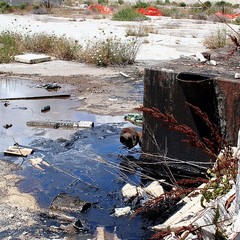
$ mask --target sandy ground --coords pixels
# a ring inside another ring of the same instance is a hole
[[[68,83],[74,85],[75,89],[72,94],[77,97],[85,103],[81,110],[103,114],[114,114],[129,112],[133,109],[141,104],[141,99],[135,99],[135,96],[128,93],[143,79],[144,68],[165,60],[177,59],[182,55],[190,55],[206,50],[202,43],[205,36],[218,29],[219,24],[216,24],[208,22],[187,20],[173,20],[166,18],[154,18],[141,24],[152,26],[156,29],[156,34],[151,34],[144,39],[144,43],[137,57],[136,65],[119,67],[99,68],[80,63],[55,60],[43,63],[30,65],[21,63],[0,64],[0,72],[2,76],[18,76],[46,82]],[[0,161],[0,210],[2,214],[0,222],[0,239],[13,239],[18,236],[22,239],[45,239],[41,236],[41,230],[37,236],[27,230],[29,226],[35,225],[38,220],[38,213],[42,211],[31,195],[20,193],[17,188],[17,184],[20,178],[12,174],[18,166]],[[10,14],[8,15],[0,15],[0,31],[5,30],[11,30],[24,32],[45,32],[52,33],[54,28],[54,34],[61,35],[65,34],[70,37],[83,41],[96,35],[101,38],[101,31],[111,31],[118,36],[124,37],[127,26],[132,25],[140,26],[140,23],[125,23],[113,22],[107,19],[93,20],[79,19],[75,17],[75,21],[70,21],[70,19],[54,18],[50,16],[37,15],[19,16]],[[7,235],[8,231],[13,231],[14,229],[22,231],[20,235],[15,236]],[[121,73],[127,74],[128,77],[123,76]]]

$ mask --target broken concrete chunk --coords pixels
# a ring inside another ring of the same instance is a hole
[[[124,216],[128,215],[131,211],[131,209],[128,205],[127,207],[119,208],[115,208],[115,213],[113,214],[117,217]]]
[[[147,194],[154,198],[158,197],[164,193],[163,187],[160,185],[159,181],[154,181],[146,187],[142,189],[147,193]]]
[[[51,57],[47,55],[43,54],[37,54],[27,53],[29,54],[16,55],[14,58],[15,61],[23,63],[35,64],[37,63],[49,61],[51,60]]]
[[[130,185],[132,184],[127,183],[122,189],[122,193],[124,200],[124,201],[128,201],[138,196],[138,194],[136,186]]]

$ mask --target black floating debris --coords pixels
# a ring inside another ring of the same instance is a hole
[[[38,88],[43,88],[49,90],[57,90],[61,88],[61,86],[60,86],[55,83],[51,84],[52,83],[47,83],[49,84],[39,85],[35,86]]]
[[[9,102],[5,102],[4,105],[6,107],[11,104]]]
[[[11,125],[13,124],[6,124],[2,126],[7,129],[13,126]]]
[[[41,112],[45,112],[50,111],[50,106],[48,105],[46,106],[42,108],[41,107]]]
[[[84,212],[88,210],[91,206],[91,203],[80,200],[78,197],[71,196],[66,193],[60,193],[54,198],[50,206],[50,208],[64,211],[79,212]]]

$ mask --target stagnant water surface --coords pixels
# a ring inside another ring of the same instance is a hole
[[[1,159],[12,161],[22,165],[22,169],[18,173],[25,176],[25,180],[20,183],[21,190],[34,195],[42,207],[48,208],[55,197],[61,193],[66,193],[72,196],[77,197],[92,204],[89,210],[84,213],[76,212],[72,214],[83,222],[86,228],[89,229],[88,237],[92,235],[98,226],[103,226],[109,233],[116,231],[118,237],[122,239],[147,239],[149,235],[148,225],[151,223],[139,216],[130,220],[129,215],[125,217],[116,217],[112,215],[115,207],[124,207],[127,205],[122,201],[121,188],[127,183],[134,183],[140,185],[142,181],[139,167],[134,167],[129,171],[122,170],[121,166],[126,164],[124,156],[130,155],[138,158],[140,149],[137,147],[134,152],[130,152],[123,147],[119,141],[119,136],[121,128],[126,125],[122,116],[115,117],[107,116],[99,116],[83,112],[79,112],[74,110],[80,103],[74,99],[63,99],[23,100],[6,101],[0,101],[0,137]],[[36,88],[36,83],[30,81],[15,79],[7,80],[0,80],[0,97],[15,97],[36,96],[54,94],[61,94],[70,87],[64,86],[56,92],[49,92],[41,88]],[[32,120],[77,120],[94,121],[95,127],[81,130],[71,129],[36,128],[27,126],[26,122]],[[21,145],[29,147],[34,149],[34,153],[26,158],[7,156],[2,153],[7,147],[12,145],[16,142]],[[42,166],[44,171],[35,168],[29,163],[29,159],[35,157],[42,157],[50,166]],[[41,108],[47,105],[51,105],[51,110],[45,113],[41,112]],[[12,123],[12,127],[6,129],[2,126]],[[84,239],[83,235],[79,235],[79,239]],[[46,233],[46,237],[50,237],[50,233]],[[132,126],[130,123],[126,124]]]

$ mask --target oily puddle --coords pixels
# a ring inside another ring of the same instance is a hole
[[[91,207],[85,212],[74,212],[68,213],[79,219],[89,231],[92,235],[98,226],[104,227],[107,232],[111,233],[115,231],[118,237],[122,239],[146,239],[150,236],[147,228],[150,223],[138,216],[130,220],[129,215],[116,218],[113,214],[115,207],[125,207],[121,194],[122,187],[127,183],[140,185],[142,181],[141,174],[141,169],[124,157],[130,155],[136,159],[140,158],[140,150],[138,146],[131,152],[123,147],[119,141],[119,136],[121,128],[132,124],[124,122],[123,117],[99,116],[82,112],[73,111],[80,103],[73,99],[50,98],[52,99],[20,100],[8,101],[9,105],[3,105],[7,101],[2,101],[0,107],[0,125],[13,124],[10,128],[0,128],[1,152],[16,142],[20,144],[34,149],[33,153],[25,158],[8,156],[1,154],[2,159],[21,164],[22,168],[18,173],[25,177],[20,186],[21,191],[33,194],[41,206],[47,209],[58,195],[63,193],[69,196],[78,198],[86,202],[91,203]],[[35,83],[22,80],[1,80],[0,97],[14,97],[56,94],[56,92],[48,92],[44,89],[35,87]],[[27,127],[26,122],[30,120],[42,120],[46,119],[57,120],[65,120],[67,115],[68,120],[92,121],[96,125],[92,128],[78,129],[59,129]],[[29,161],[32,158],[42,158],[48,165],[40,164],[42,170],[31,165]],[[65,90],[70,90],[69,85],[58,89],[57,94],[64,94]],[[51,110],[47,112],[41,112],[41,108],[50,104]],[[50,237],[51,233],[47,232],[45,237]]]

